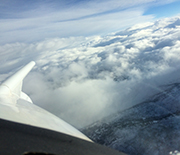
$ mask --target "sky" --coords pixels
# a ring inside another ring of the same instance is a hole
[[[180,10],[179,12],[180,1],[176,1],[174,2],[161,5],[153,6],[149,7],[144,13],[144,15],[148,15],[153,14],[155,15],[155,18],[169,17],[173,16],[177,14],[179,14]]]
[[[84,127],[98,120],[118,111],[124,110],[145,100],[154,94],[163,91],[161,86],[177,82],[179,82],[180,50],[180,19],[178,7],[180,3],[179,1],[168,0],[164,1],[156,0],[119,1],[111,0],[98,1],[88,0],[78,1],[73,0],[67,1],[49,1],[15,0],[13,1],[5,0],[0,2],[0,82],[4,80],[30,61],[34,60],[37,64],[24,81],[23,89],[31,98],[35,104],[49,111],[78,128]]]
[[[124,29],[135,24],[155,20],[156,18],[177,15],[179,11],[180,2],[175,0],[138,0],[134,1],[132,0],[128,1],[120,0],[82,0],[37,0],[38,1],[30,0],[13,0],[15,1],[7,0],[2,0],[0,3],[0,44],[3,44],[15,42],[34,42],[42,40],[46,38],[80,36],[105,35],[108,33],[110,33]]]

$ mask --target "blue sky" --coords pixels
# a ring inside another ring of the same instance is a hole
[[[180,13],[180,1],[175,1],[175,2],[167,4],[155,6],[153,8],[153,6],[148,8],[145,12],[144,15],[147,15],[154,14],[156,18],[169,17],[176,15]]]
[[[172,16],[179,14],[179,1],[167,0],[130,0],[126,1],[122,0],[102,0],[72,1],[28,0],[0,0],[0,60],[1,64],[0,69],[0,79],[2,81],[21,66],[33,60],[36,62],[36,66],[24,83],[25,92],[32,95],[34,103],[51,110],[54,114],[71,122],[76,126],[79,122],[83,125],[89,123],[88,118],[92,122],[99,118],[99,114],[106,115],[111,112],[108,107],[112,105],[111,113],[118,109],[115,107],[124,108],[139,103],[152,93],[157,90],[155,86],[160,85],[167,84],[175,79],[179,80],[180,48],[180,27],[179,18],[174,17],[160,20],[156,19]],[[116,35],[106,35],[109,33],[118,32],[125,29],[126,30]],[[90,115],[82,122],[82,116],[86,116]],[[104,77],[107,77],[106,81]]]
[[[132,0],[128,1],[120,0],[106,0],[102,1],[98,0],[57,0],[53,1],[49,0],[40,0],[36,1],[30,0],[16,0],[12,1],[8,0],[0,1],[0,44],[3,44],[15,42],[34,42],[49,38],[79,36],[104,35],[113,32],[119,31],[138,23],[150,22],[159,18],[173,16],[179,13],[180,1],[170,0],[156,0],[158,1],[150,0],[138,0],[134,1]]]

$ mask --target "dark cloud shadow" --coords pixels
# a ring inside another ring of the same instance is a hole
[[[165,28],[176,28],[176,26],[180,26],[180,19],[177,19],[176,21],[166,26]]]

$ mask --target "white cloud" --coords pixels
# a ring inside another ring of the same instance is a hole
[[[24,91],[30,95],[34,103],[48,110],[76,126],[80,128],[89,124],[116,111],[125,109],[139,103],[155,93],[162,90],[159,86],[179,81],[180,71],[180,62],[179,55],[180,47],[179,26],[177,21],[180,17],[174,17],[161,20],[154,23],[135,26],[124,31],[103,37],[99,36],[85,37],[56,38],[52,39],[48,39],[34,43],[18,43],[8,44],[0,46],[0,57],[2,64],[0,67],[1,81],[22,65],[27,64],[30,60],[34,60],[38,63],[35,68],[28,76],[25,80],[24,87]]]
[[[0,31],[1,35],[0,40],[0,44],[3,44],[15,42],[34,42],[39,41],[45,38],[65,37],[76,36],[87,36],[96,34],[105,34],[123,29],[138,23],[142,23],[148,21],[152,21],[154,17],[153,15],[143,15],[144,11],[148,8],[155,5],[160,5],[173,2],[175,0],[162,1],[164,0],[153,1],[155,0],[144,0],[132,1],[116,0],[94,1],[82,1],[78,3],[73,2],[69,3],[65,1],[60,1],[56,2],[48,1],[42,3],[40,2],[34,2],[28,6],[28,2],[17,1],[13,3],[9,1],[5,2],[0,5],[2,12],[2,16],[0,20]]]
[[[150,16],[142,16],[142,12],[137,10],[126,10],[128,11],[123,11],[119,12],[106,14],[89,18],[81,19],[77,20],[63,21],[62,22],[57,19],[53,21],[52,20],[53,16],[50,16],[46,19],[42,19],[42,17],[38,17],[31,19],[19,19],[9,20],[3,19],[5,20],[0,20],[1,25],[0,29],[1,35],[0,43],[3,43],[19,41],[24,42],[22,41],[30,42],[39,40],[45,38],[57,37],[82,36],[86,35],[86,36],[94,34],[103,34],[118,30],[126,27],[130,26],[139,22],[144,22],[152,19],[154,17]],[[133,19],[136,18],[136,20]]]

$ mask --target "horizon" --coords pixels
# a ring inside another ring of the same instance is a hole
[[[45,39],[54,38],[64,38],[82,36],[87,37],[97,35],[105,35],[123,30],[137,24],[148,22],[152,22],[159,19],[178,15],[180,12],[179,10],[180,2],[179,0],[171,0],[165,1],[159,0],[155,2],[153,0],[141,1],[142,0],[135,1],[131,1],[125,2],[121,0],[117,1],[108,0],[102,1],[97,1],[93,0],[89,1],[74,0],[64,1],[65,0],[57,1],[52,1],[48,0],[44,1],[25,1],[19,0],[11,1],[7,0],[7,1],[0,2],[0,31],[1,35],[0,40],[0,44],[3,45],[9,43],[21,42],[28,43],[34,43]]]

